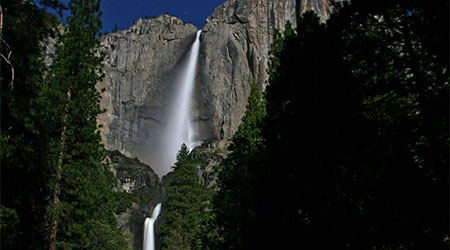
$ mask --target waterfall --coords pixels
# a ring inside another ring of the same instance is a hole
[[[196,38],[187,55],[187,60],[182,66],[175,83],[176,84],[168,112],[167,125],[162,135],[162,139],[158,154],[158,158],[155,162],[157,174],[161,177],[169,172],[171,167],[176,161],[176,155],[184,142],[190,150],[199,144],[196,140],[196,130],[192,123],[191,112],[191,104],[198,58],[200,49],[200,41],[201,29],[196,33]],[[154,229],[154,223],[160,213],[161,207],[161,202],[154,209],[151,218],[146,218],[144,224],[143,250],[155,250]]]
[[[191,104],[198,58],[200,49],[200,40],[201,30],[198,30],[195,41],[192,45],[187,55],[187,61],[181,66],[181,70],[178,72],[175,83],[173,95],[171,97],[171,103],[168,110],[166,126],[162,135],[162,138],[159,150],[159,161],[156,167],[158,176],[162,176],[166,174],[170,171],[170,167],[176,162],[176,155],[184,142],[190,150],[199,144],[196,140],[196,130],[193,125],[191,115]]]
[[[155,248],[154,224],[161,211],[161,203],[157,204],[153,211],[152,216],[151,218],[146,218],[144,224],[144,229],[143,246],[143,250],[154,250]]]

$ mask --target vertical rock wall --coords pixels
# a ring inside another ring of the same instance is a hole
[[[201,47],[200,66],[197,78],[198,82],[196,93],[195,121],[201,130],[202,140],[207,140],[215,142],[216,146],[223,147],[237,129],[245,110],[251,82],[255,80],[263,91],[267,83],[267,69],[270,48],[275,30],[283,30],[288,21],[296,28],[297,16],[307,10],[315,10],[324,19],[328,19],[330,8],[326,0],[231,0],[216,8],[211,16],[207,18],[203,31]]]
[[[98,82],[98,89],[103,89],[101,107],[107,111],[98,117],[99,123],[103,126],[101,131],[103,142],[108,150],[117,150],[129,157],[138,157],[141,161],[148,163],[152,147],[157,147],[157,138],[166,122],[165,112],[168,105],[167,100],[173,81],[177,66],[188,50],[195,37],[197,28],[191,24],[187,24],[177,18],[166,15],[162,15],[151,19],[144,20],[140,19],[129,29],[109,34],[102,39],[101,46],[106,55],[104,63],[105,77],[102,82]]]

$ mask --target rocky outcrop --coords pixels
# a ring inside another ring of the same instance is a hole
[[[112,170],[118,180],[114,191],[129,193],[133,198],[132,207],[118,215],[117,219],[123,231],[130,233],[131,237],[130,245],[131,249],[142,249],[143,235],[143,224],[146,217],[151,217],[153,209],[158,203],[162,202],[163,196],[163,188],[160,180],[151,168],[150,166],[142,163],[136,159],[126,157],[118,151],[107,151],[108,159],[111,165]]]
[[[204,186],[208,188],[215,188],[217,181],[217,172],[218,168],[217,167],[224,158],[226,158],[228,151],[225,149],[216,148],[212,143],[208,142],[204,142],[204,143],[197,147],[191,152],[192,158],[198,160],[199,164],[196,166],[197,170],[197,176],[200,183]]]

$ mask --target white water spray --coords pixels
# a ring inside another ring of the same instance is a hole
[[[168,113],[167,124],[160,147],[161,152],[160,157],[160,161],[157,175],[162,176],[170,172],[170,168],[176,161],[176,156],[182,145],[184,143],[191,149],[198,145],[195,129],[192,122],[191,113],[192,95],[194,87],[195,77],[200,48],[200,40],[201,30],[199,30],[196,35],[196,39],[187,55],[187,60],[179,73],[175,83],[176,83],[175,89],[171,105],[169,108]]]
[[[157,204],[153,211],[152,216],[151,218],[146,218],[144,224],[144,229],[143,246],[143,250],[154,250],[155,248],[154,224],[161,211],[161,203]]]

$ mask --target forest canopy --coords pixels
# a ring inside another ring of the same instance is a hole
[[[70,14],[66,19],[66,25],[59,23],[57,17],[47,12],[47,7],[59,12],[64,8],[57,0],[36,2],[26,1],[2,1],[1,60],[1,116],[0,153],[2,166],[1,171],[1,191],[0,224],[2,249],[128,249],[128,243],[124,234],[119,228],[114,214],[119,205],[112,191],[116,180],[105,160],[105,151],[101,142],[96,118],[101,111],[99,105],[100,96],[95,86],[102,77],[102,55],[98,53],[98,37],[101,26],[100,1],[71,0],[67,5]],[[52,64],[44,64],[45,41],[49,38],[55,39],[55,53],[50,56]]]

